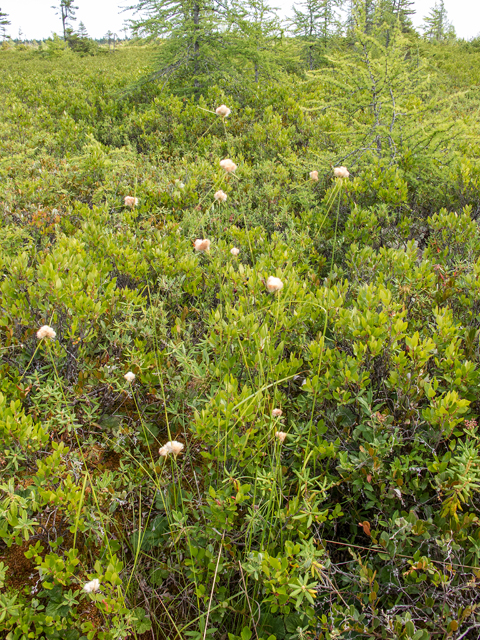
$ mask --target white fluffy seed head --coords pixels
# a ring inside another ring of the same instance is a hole
[[[287,436],[287,434],[286,432],[278,431],[275,434],[276,438],[282,443],[284,442]]]
[[[139,202],[138,198],[131,196],[126,196],[124,200],[125,204],[125,206],[132,207],[136,206]]]
[[[216,114],[219,115],[224,118],[229,116],[228,115],[232,112],[231,111],[226,105],[223,104],[216,108]]]
[[[227,173],[231,173],[235,171],[237,169],[237,165],[230,159],[225,159],[220,161],[220,165]]]
[[[184,444],[181,443],[177,441],[171,441],[170,443],[171,453],[175,456],[179,455],[182,451],[184,448]]]
[[[181,453],[184,448],[184,444],[177,441],[169,441],[159,449],[159,453],[161,457],[166,457],[170,454],[174,455],[175,457]]]
[[[311,180],[314,181],[318,181],[318,171],[314,170],[315,171],[311,171],[309,175]]]
[[[56,333],[53,328],[47,325],[43,325],[37,332],[36,335],[39,340],[46,338],[53,339],[56,337]]]
[[[194,243],[194,247],[196,251],[200,252],[204,252],[209,251],[210,247],[211,241],[207,239],[196,239]]]
[[[270,293],[273,293],[282,289],[284,285],[282,281],[278,278],[273,276],[270,276],[267,280],[266,284],[267,288]]]
[[[228,196],[227,195],[223,190],[218,190],[214,195],[215,200],[222,202],[224,202],[226,201]]]
[[[84,585],[83,590],[88,593],[96,592],[99,591],[100,587],[100,583],[99,579],[96,578],[88,582]]]
[[[124,377],[128,382],[132,382],[135,380],[136,376],[133,372],[129,371],[124,376]]]
[[[348,178],[350,174],[346,167],[342,166],[338,167],[335,167],[333,170],[334,176],[338,178]]]
[[[230,252],[233,256],[237,256],[239,255],[240,251],[237,247],[233,247],[230,251]]]
[[[159,452],[160,456],[165,457],[166,457],[171,453],[170,444],[171,443],[166,443],[166,444],[162,446],[159,450]]]
[[[272,411],[272,416],[275,417],[280,417],[283,415],[283,411],[279,408],[274,408]]]

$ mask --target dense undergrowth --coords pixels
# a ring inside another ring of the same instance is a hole
[[[161,93],[159,86],[140,82],[149,65],[149,48],[126,48],[109,57],[43,59],[30,52],[2,51],[3,90],[0,96],[1,264],[0,474],[0,638],[228,638],[232,640],[302,638],[475,638],[479,627],[480,534],[479,519],[480,458],[478,429],[480,272],[479,191],[478,52],[458,45],[403,45],[387,68],[375,41],[364,43],[372,58],[356,60],[348,47],[325,69],[283,86],[263,85],[231,95],[213,86],[198,102]],[[185,445],[181,455],[159,456],[159,447],[174,440]],[[55,339],[36,339],[41,325],[54,327]],[[271,293],[265,284],[271,275],[280,279],[284,288]],[[331,167],[346,164],[350,178],[334,178]],[[195,239],[210,239],[209,252],[194,251]],[[218,163],[230,157],[239,167],[227,174]],[[214,113],[222,102],[233,110],[225,120]],[[85,593],[84,584],[98,578],[101,587]],[[138,199],[137,207],[124,206],[125,195]],[[378,109],[372,111],[372,72]],[[213,197],[219,189],[228,195],[225,203]],[[401,66],[412,59],[416,73]]]

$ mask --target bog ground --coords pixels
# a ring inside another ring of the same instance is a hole
[[[61,48],[1,51],[0,150],[0,637],[7,639],[89,640],[118,638],[256,640],[364,638],[474,640],[480,630],[480,488],[479,415],[480,207],[479,49],[467,43],[432,43],[399,34],[389,43],[360,31],[338,43],[316,70],[284,70],[281,79],[213,84],[190,93],[145,80],[156,59],[154,47],[126,45],[88,58]]]

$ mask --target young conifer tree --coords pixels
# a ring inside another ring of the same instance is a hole
[[[306,60],[308,68],[312,70],[318,66],[318,55],[327,50],[329,38],[338,29],[339,23],[339,19],[338,10],[340,5],[339,0],[304,0],[293,7],[292,32],[303,42],[303,55]]]
[[[352,2],[352,11],[360,11],[364,17],[363,21],[363,25],[364,33],[368,34],[372,32],[373,27],[374,23],[376,10],[378,6],[376,0],[355,0],[355,2]]]
[[[225,67],[225,54],[226,40],[229,27],[229,15],[228,0],[166,0],[140,0],[137,4],[128,8],[137,12],[138,18],[131,21],[131,26],[135,34],[157,41],[160,46],[156,64],[157,69],[155,77],[164,79],[165,83],[173,78],[188,91],[192,89],[196,94],[207,81],[220,76]]]
[[[2,33],[4,40],[6,37],[6,27],[10,25],[10,21],[8,19],[8,15],[2,11],[0,7],[0,29]]]
[[[413,26],[411,21],[411,17],[416,13],[413,0],[392,0],[392,13],[399,21],[401,28],[404,33],[412,30]]]
[[[374,17],[377,26],[383,25],[385,28],[385,45],[389,46],[394,27],[398,25],[403,33],[408,33],[412,31],[413,26],[409,17],[416,12],[412,9],[413,2],[410,0],[378,0],[375,9]]]
[[[233,38],[230,53],[233,66],[245,71],[245,62],[251,67],[254,82],[257,83],[262,79],[270,80],[274,78],[278,79],[281,70],[291,57],[291,53],[285,40],[281,21],[276,11],[264,0],[244,0],[231,5],[230,17]]]
[[[349,0],[347,16],[345,23],[345,31],[348,38],[355,37],[354,35],[358,28],[358,16],[362,15],[362,27],[365,34],[371,33],[377,20],[379,14],[384,3],[389,0]]]
[[[78,37],[84,39],[88,39],[89,35],[85,25],[82,21],[79,24],[79,25],[77,33]]]
[[[401,164],[407,156],[413,161],[437,162],[439,156],[446,164],[453,137],[458,128],[449,110],[450,102],[442,103],[443,111],[441,115],[438,108],[441,101],[427,67],[420,58],[411,56],[411,45],[401,30],[398,22],[391,28],[387,23],[374,19],[371,33],[365,33],[367,17],[364,4],[360,1],[353,13],[352,44],[348,52],[328,56],[329,68],[308,73],[313,83],[320,82],[316,97],[307,104],[307,111],[316,112],[329,111],[334,120],[349,123],[355,133],[350,135],[348,145],[342,136],[343,157],[335,158],[335,163],[349,162],[350,166],[374,161],[386,166]],[[391,29],[390,44],[386,46],[386,32]]]
[[[159,45],[154,78],[161,79],[166,83],[173,82],[177,91],[199,95],[202,89],[214,83],[223,84],[258,82],[262,78],[278,77],[278,73],[290,60],[279,18],[264,0],[154,0],[141,0],[129,9],[135,9],[139,17],[131,22],[134,33],[156,41]]]
[[[405,33],[412,30],[412,24],[410,18],[415,12],[412,0],[378,0],[375,10],[376,18],[377,22],[386,22],[391,28],[398,20],[401,30]]]
[[[424,23],[423,27],[424,35],[427,39],[434,41],[442,41],[456,37],[453,25],[449,22],[446,9],[444,4],[444,0],[438,0],[435,5],[430,11],[429,15],[424,18]]]

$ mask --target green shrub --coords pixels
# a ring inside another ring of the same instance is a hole
[[[134,46],[88,60],[69,54],[37,56],[27,50],[1,53],[7,72],[0,116],[2,196],[0,230],[0,441],[0,634],[8,638],[111,639],[151,633],[156,637],[257,639],[390,637],[398,640],[458,637],[479,625],[475,587],[480,574],[478,436],[480,235],[477,220],[476,141],[462,133],[446,147],[419,154],[406,145],[395,157],[362,155],[348,179],[333,179],[331,167],[352,149],[356,124],[329,112],[310,113],[300,107],[324,89],[324,79],[288,86],[265,85],[231,98],[213,86],[197,102],[168,95],[156,87],[136,88],[152,50]],[[449,44],[449,55],[459,57],[459,75],[441,88],[451,95],[459,89],[467,65]],[[470,101],[459,103],[473,133],[479,128]],[[158,450],[174,440],[185,446],[179,455],[162,456]],[[448,116],[447,102],[429,111],[430,123]],[[213,111],[222,101],[233,109],[224,123]],[[230,156],[239,168],[226,175],[218,161]],[[56,337],[38,339],[36,333],[43,324],[53,327]],[[282,280],[283,289],[270,293],[266,284],[270,275]],[[194,251],[195,239],[210,239],[210,251]],[[435,72],[441,78],[448,61],[440,57]],[[100,590],[85,592],[84,585],[97,579]],[[426,48],[428,64],[442,52]],[[220,188],[228,195],[224,203],[213,198]],[[125,196],[139,198],[136,206],[125,206]],[[412,96],[410,116],[418,108]]]

